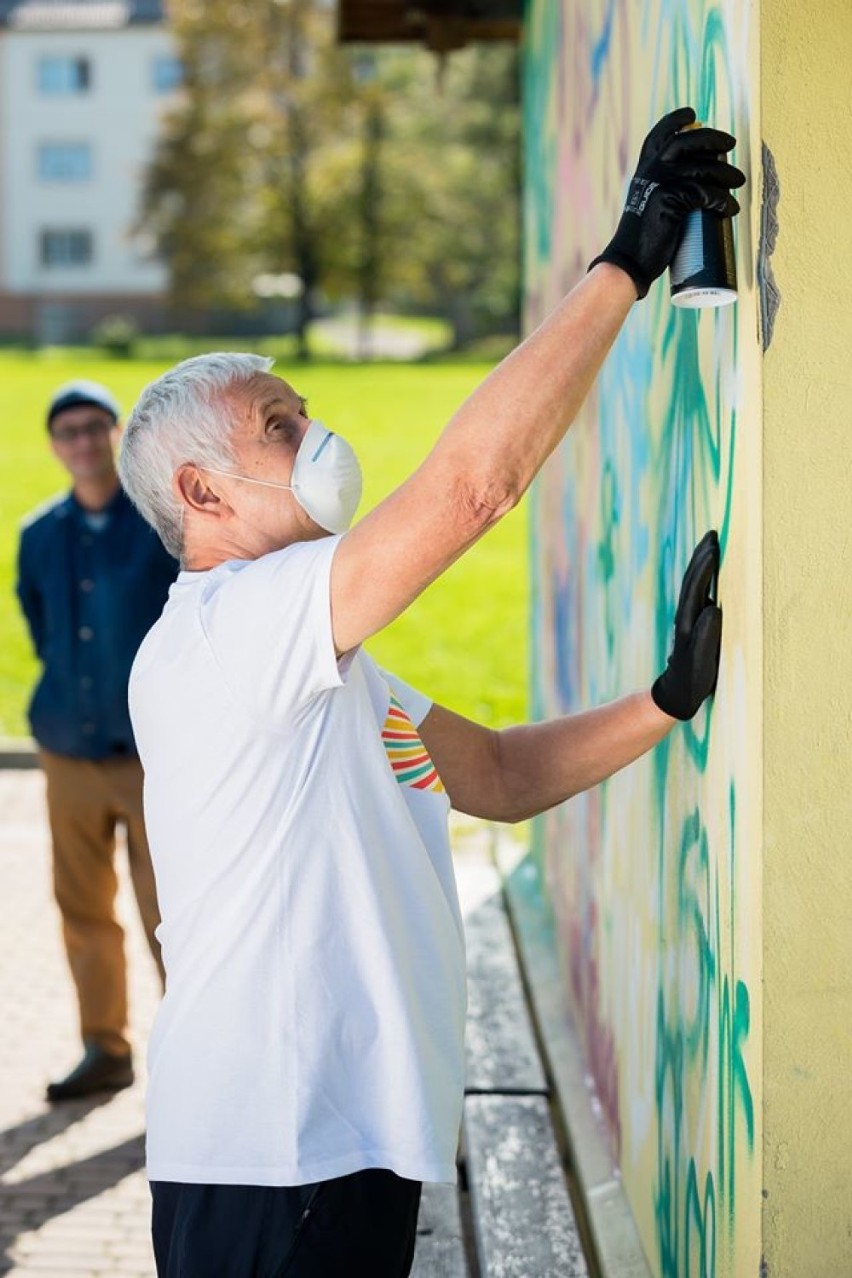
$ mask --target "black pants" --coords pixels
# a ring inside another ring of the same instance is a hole
[[[273,1187],[152,1183],[152,1231],[158,1278],[405,1278],[410,1272],[414,1251],[421,1185],[384,1170],[366,1170],[347,1176],[300,1187]]]

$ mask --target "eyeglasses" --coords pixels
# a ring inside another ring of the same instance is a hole
[[[54,440],[64,444],[73,443],[82,438],[100,438],[108,434],[113,428],[113,423],[95,420],[78,426],[68,426],[51,429],[51,434]]]

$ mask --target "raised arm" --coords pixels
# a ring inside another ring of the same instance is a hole
[[[335,556],[331,585],[333,636],[339,653],[350,649],[387,625],[519,500],[544,462],[561,441],[575,417],[633,303],[664,270],[675,252],[683,216],[701,206],[732,214],[738,207],[727,189],[745,178],[718,157],[734,145],[734,139],[706,128],[679,133],[695,116],[687,107],[660,120],[646,140],[616,235],[587,274],[542,325],[492,372],[451,419],[429,456],[415,473],[343,538]]]
[[[534,333],[491,373],[455,414],[419,470],[346,534],[335,556],[331,587],[334,639],[339,652],[346,651],[388,624],[520,499],[540,467],[567,432],[637,294],[631,280],[622,270],[604,263],[593,270]]]

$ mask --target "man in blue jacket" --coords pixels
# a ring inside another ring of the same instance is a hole
[[[53,452],[72,477],[71,491],[46,503],[25,521],[20,541],[17,591],[43,670],[30,704],[30,723],[44,773],[53,846],[54,885],[70,968],[77,989],[84,1056],[69,1075],[47,1087],[48,1100],[57,1101],[128,1086],[134,1081],[129,1036],[123,931],[116,917],[115,831],[119,822],[125,826],[133,886],[150,948],[162,977],[160,950],[154,932],[160,918],[142,811],[142,775],[127,708],[128,675],[139,644],[162,610],[178,566],[131,504],[120,485],[113,457],[120,409],[108,390],[95,382],[78,381],[59,387],[48,407],[47,426]]]

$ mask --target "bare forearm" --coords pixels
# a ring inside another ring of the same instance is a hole
[[[537,814],[601,782],[641,756],[660,742],[677,722],[657,708],[649,692],[635,694],[586,712],[542,723],[508,728],[498,734],[501,812],[493,815],[499,820],[518,821]]]
[[[500,364],[457,411],[432,453],[436,461],[477,478],[485,492],[506,493],[517,500],[563,437],[576,416],[637,295],[634,284],[619,268],[601,263],[580,282],[538,329]]]

